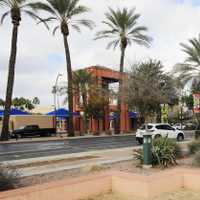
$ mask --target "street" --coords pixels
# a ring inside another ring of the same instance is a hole
[[[135,139],[134,135],[125,135],[121,136],[110,136],[100,137],[88,138],[66,139],[66,141],[50,141],[40,142],[22,143],[4,144],[0,144],[0,162],[5,161],[16,160],[30,158],[34,158],[48,156],[67,154],[84,152],[98,150],[111,149],[127,147],[136,146],[138,145]]]

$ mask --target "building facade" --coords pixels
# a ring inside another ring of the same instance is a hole
[[[109,102],[109,107],[105,108],[103,116],[94,118],[95,117],[90,117],[88,122],[88,126],[87,128],[91,134],[100,134],[98,133],[113,134],[117,116],[117,103],[116,99],[110,99]],[[126,79],[127,81],[128,75],[125,73],[121,73],[117,71],[105,67],[99,66],[93,66],[83,69],[85,70],[91,74],[96,85],[101,88],[105,88],[109,89],[110,85],[119,83],[119,81],[125,82]],[[121,133],[125,133],[130,132],[130,130],[135,128],[137,123],[136,122],[136,116],[134,116],[134,114],[129,112],[128,107],[128,106],[125,102],[122,96],[121,110],[120,125],[120,129]],[[74,123],[76,132],[77,131],[83,131],[83,120],[82,116],[84,111],[82,107],[80,105],[80,96],[76,94],[74,96],[74,112],[78,112],[80,113],[80,117],[78,118],[74,118]]]

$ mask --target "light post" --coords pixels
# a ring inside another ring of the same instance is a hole
[[[60,77],[63,75],[59,73],[56,78],[56,79],[55,83],[53,87],[54,99],[54,124],[56,131],[57,134],[57,118],[56,113],[57,109],[56,106],[56,102],[57,88],[59,77]]]
[[[146,131],[146,132],[143,136],[143,167],[144,169],[148,169],[152,167],[152,136],[150,132]]]

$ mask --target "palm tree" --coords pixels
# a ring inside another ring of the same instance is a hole
[[[79,0],[46,0],[46,2],[45,3],[39,2],[35,4],[35,8],[36,10],[40,10],[48,12],[50,16],[43,21],[47,22],[55,22],[58,24],[54,27],[53,32],[54,35],[59,28],[60,28],[63,38],[65,50],[66,60],[67,65],[68,85],[68,94],[69,114],[70,112],[69,119],[69,136],[74,136],[73,119],[73,91],[72,74],[71,59],[69,46],[68,42],[68,38],[70,31],[70,27],[75,29],[75,30],[79,32],[81,31],[80,26],[81,25],[82,25],[91,29],[93,28],[94,24],[91,20],[83,19],[75,20],[74,17],[76,17],[89,11],[90,10],[86,7],[81,5],[79,5]]]
[[[98,32],[96,35],[96,39],[103,39],[101,38],[111,39],[107,46],[108,49],[112,47],[113,47],[115,50],[117,46],[119,46],[121,51],[120,66],[120,72],[123,73],[124,71],[124,66],[125,52],[128,45],[132,45],[132,43],[134,43],[148,47],[150,46],[150,41],[151,43],[152,38],[146,35],[144,34],[146,33],[148,29],[144,26],[139,26],[138,27],[137,22],[140,17],[140,14],[135,13],[135,8],[130,9],[126,8],[114,10],[111,8],[109,8],[109,12],[105,13],[106,21],[101,22],[108,27],[106,28],[108,29]],[[116,134],[120,134],[120,118],[121,112],[122,94],[122,80],[120,80],[119,83],[119,93],[117,111],[118,109],[118,120],[116,124],[117,125],[116,130]]]
[[[12,35],[11,44],[11,49],[9,62],[8,71],[7,87],[6,92],[5,109],[4,111],[3,124],[1,136],[1,140],[8,140],[9,125],[10,111],[11,107],[13,90],[15,73],[15,67],[17,51],[18,30],[21,20],[21,15],[22,13],[26,14],[34,19],[36,19],[42,21],[42,19],[33,12],[31,3],[30,5],[28,1],[29,0],[0,0],[0,7],[7,8],[8,8],[8,12],[7,10],[2,16],[1,18],[1,22],[2,24],[4,20],[10,13],[12,23],[13,25]]]
[[[87,114],[86,110],[87,110],[89,91],[89,87],[92,83],[92,74],[88,72],[85,70],[78,70],[73,73],[73,80],[74,90],[80,98],[80,107],[82,107],[84,111],[83,118],[83,130],[85,134],[87,131]]]
[[[186,44],[182,43],[180,44],[183,49],[181,50],[187,54],[187,56],[184,63],[180,63],[176,64],[174,68],[175,72],[179,74],[179,78],[182,82],[184,86],[189,80],[196,78],[199,79],[200,75],[200,33],[198,37],[199,38],[195,38],[189,39],[189,44]]]

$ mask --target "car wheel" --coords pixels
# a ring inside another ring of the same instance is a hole
[[[181,133],[179,133],[177,137],[177,141],[183,141],[184,139],[184,135]]]
[[[156,134],[154,138],[156,139],[161,138],[161,135],[157,134],[157,136]]]

